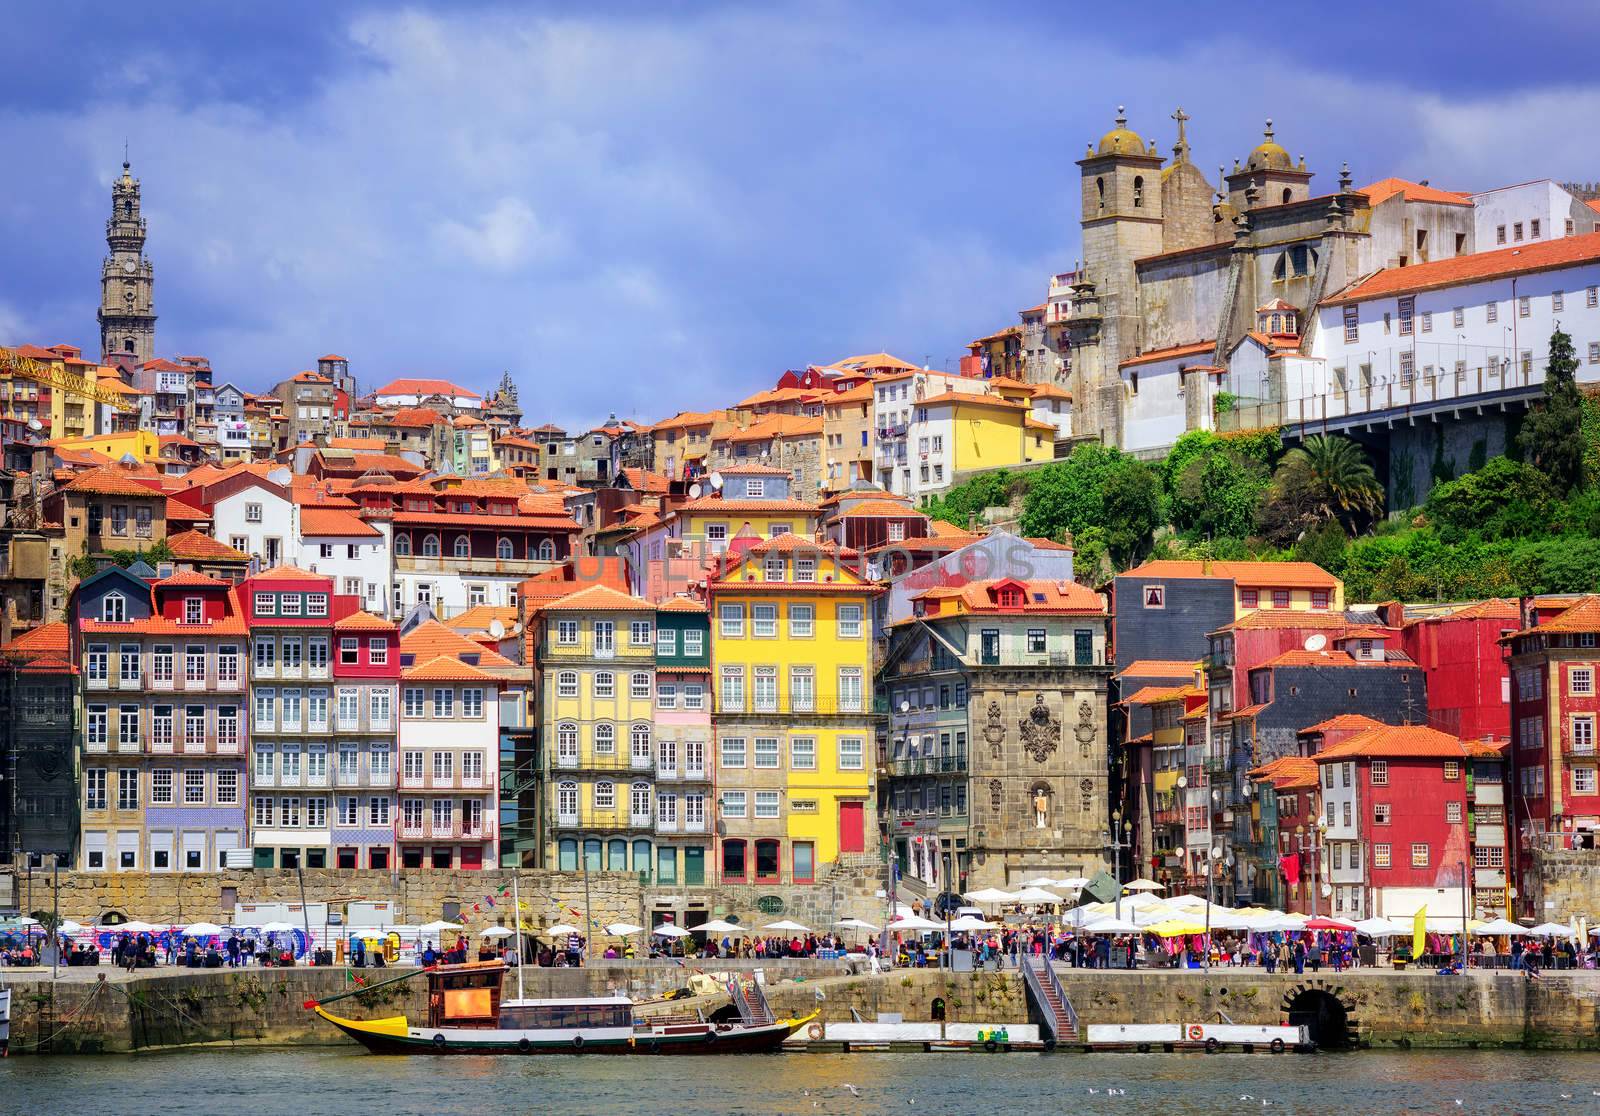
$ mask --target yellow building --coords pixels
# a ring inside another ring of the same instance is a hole
[[[872,652],[869,603],[880,589],[854,572],[855,553],[792,534],[756,543],[709,585],[718,795],[719,871],[722,882],[807,883],[821,879],[840,855],[868,853],[876,844],[872,753],[876,723],[869,694]]]
[[[997,393],[950,390],[918,402],[913,432],[919,471],[917,489],[921,492],[936,491],[954,484],[958,475],[1051,460],[1054,456],[1055,430],[1031,417],[1030,406],[1024,399],[1010,400]],[[930,470],[925,478],[920,471]]]
[[[871,381],[865,381],[842,392],[826,397],[824,403],[822,491],[830,495],[848,489],[858,482],[871,483],[873,479],[874,429],[874,388]]]
[[[52,441],[52,447],[75,452],[93,451],[104,455],[113,461],[119,461],[126,455],[141,463],[158,460],[159,454],[159,444],[157,436],[148,430],[131,430],[126,432],[80,437],[56,439]]]
[[[537,687],[547,793],[545,806],[546,864],[566,871],[578,869],[580,852],[590,871],[627,871],[677,881],[677,850],[668,843],[671,868],[655,849],[658,827],[678,833],[676,803],[671,820],[659,812],[656,792],[655,687],[655,608],[646,602],[601,584],[542,605],[531,621],[537,624]],[[703,798],[697,814],[705,818]]]

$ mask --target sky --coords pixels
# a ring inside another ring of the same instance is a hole
[[[399,376],[442,376],[485,392],[509,369],[528,420],[585,429],[612,414],[643,420],[736,402],[791,369],[879,350],[951,369],[972,339],[1014,322],[1079,255],[1077,160],[1125,104],[1131,127],[1169,152],[1181,105],[1198,165],[1212,176],[1259,142],[1265,117],[1328,191],[1346,161],[1358,185],[1393,175],[1472,190],[1537,178],[1599,180],[1600,2],[1289,5],[1229,15],[1165,0],[1105,10],[1038,4],[712,3],[378,4],[325,0],[124,5],[57,0],[8,12],[8,40],[28,44],[29,64],[0,67],[0,141],[10,166],[0,196],[0,343],[73,343],[94,351],[104,224],[125,141],[141,187],[155,271],[158,355],[206,354],[221,381],[259,391],[336,350],[366,390]]]

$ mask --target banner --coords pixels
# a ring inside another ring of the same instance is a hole
[[[1300,860],[1298,852],[1280,857],[1280,869],[1286,884],[1293,885],[1298,882],[1300,874]]]
[[[1422,906],[1414,915],[1413,922],[1412,957],[1414,961],[1420,959],[1425,952],[1426,916],[1426,906]]]

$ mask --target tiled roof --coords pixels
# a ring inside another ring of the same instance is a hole
[[[718,471],[725,476],[789,476],[791,471],[780,467],[753,462],[745,464],[737,464],[719,467]]]
[[[806,437],[820,436],[823,429],[823,418],[780,414],[771,414],[762,417],[745,429],[731,431],[722,437],[730,443],[761,441],[773,438]]]
[[[1263,609],[1247,612],[1234,621],[1215,630],[1219,632],[1230,630],[1270,630],[1295,629],[1341,630],[1348,626],[1349,622],[1342,613],[1320,610]]]
[[[1424,725],[1381,726],[1362,732],[1316,754],[1314,758],[1318,763],[1359,757],[1374,758],[1430,758],[1461,759],[1481,754],[1467,742]]]
[[[429,619],[401,637],[401,653],[415,655],[414,662],[423,662],[441,656],[458,656],[464,653],[479,656],[479,665],[485,667],[515,668],[516,664],[503,656],[457,633],[438,621]]]
[[[829,393],[827,388],[810,388],[789,387],[769,389],[759,392],[739,402],[738,407],[752,407],[773,403],[814,401]]]
[[[1147,352],[1120,362],[1119,367],[1126,367],[1189,356],[1208,355],[1215,351],[1216,341],[1200,341]]]
[[[1193,695],[1199,695],[1202,691],[1191,685],[1181,685],[1179,686],[1144,686],[1124,700],[1122,704],[1128,705],[1151,704],[1177,700]]]
[[[228,588],[230,583],[197,571],[179,571],[153,583],[158,588],[202,587],[207,588]]]
[[[843,509],[838,513],[840,517],[861,516],[927,518],[925,514],[903,502],[879,498],[863,500]]]
[[[1192,678],[1198,659],[1186,661],[1170,660],[1136,660],[1117,673],[1114,677],[1151,678]]]
[[[856,371],[864,369],[889,369],[917,371],[920,367],[885,352],[850,356],[823,367],[831,370],[848,371]]]
[[[343,437],[341,438],[330,438],[327,443],[329,448],[334,448],[373,452],[385,452],[388,442],[380,438]]]
[[[348,630],[381,631],[392,632],[396,630],[396,624],[367,612],[363,610],[359,610],[335,622],[334,629],[343,631]]]
[[[82,472],[65,485],[66,491],[105,495],[121,495],[139,497],[157,497],[161,495],[154,476],[147,477],[152,483],[143,483],[122,465],[112,464]]]
[[[60,657],[54,656],[46,656],[27,662],[19,668],[19,672],[25,674],[78,674],[78,669]]]
[[[1434,620],[1448,621],[1453,620],[1482,619],[1520,621],[1521,615],[1517,600],[1502,598],[1491,598],[1447,611],[1431,612],[1408,620],[1407,623],[1422,623]]]
[[[1284,652],[1251,669],[1262,669],[1276,667],[1397,667],[1415,665],[1407,661],[1386,658],[1378,661],[1357,659],[1342,651],[1313,651],[1298,649]]]
[[[987,407],[995,409],[1014,411],[1028,411],[1028,404],[1005,399],[996,395],[950,390],[917,401],[916,406],[932,406],[946,404],[956,404]]]
[[[1600,231],[1406,266],[1402,268],[1384,269],[1348,287],[1323,302],[1326,306],[1386,297],[1595,262],[1600,259]]]
[[[287,580],[303,581],[308,580],[332,580],[325,576],[290,565],[283,565],[274,567],[255,575],[251,580],[255,581],[264,580],[270,581]]]
[[[1048,383],[1031,384],[1032,393],[1031,398],[1035,401],[1040,399],[1053,398],[1070,401],[1073,397],[1071,392],[1057,385]]]
[[[1541,624],[1513,633],[1511,637],[1542,633],[1569,633],[1600,632],[1600,596],[1591,595],[1582,598],[1557,615]]]
[[[828,558],[853,559],[860,555],[853,548],[843,547],[830,540],[817,541],[792,532],[756,542],[748,548],[748,555],[761,556],[774,553],[792,553],[813,554]]]
[[[415,395],[422,396],[435,394],[476,398],[482,398],[478,393],[443,379],[421,378],[401,378],[393,381],[375,390],[374,396],[395,395]]]
[[[168,497],[166,511],[166,518],[169,524],[184,522],[208,522],[213,518],[203,511],[174,498]]]
[[[442,622],[448,627],[459,632],[474,632],[487,631],[494,620],[499,620],[508,632],[519,622],[518,609],[514,606],[476,605]]]
[[[1253,777],[1270,779],[1278,789],[1302,788],[1318,785],[1318,771],[1315,760],[1309,757],[1297,756],[1285,756],[1272,761],[1250,772]]]
[[[1287,562],[1255,561],[1213,561],[1208,564],[1198,560],[1154,559],[1127,571],[1119,576],[1149,578],[1232,578],[1243,588],[1262,587],[1293,588],[1334,588],[1339,580],[1315,563],[1293,561]]]
[[[666,494],[669,489],[669,480],[666,476],[640,468],[624,468],[622,472],[629,485],[638,491],[651,494]]]
[[[656,610],[671,612],[686,612],[704,613],[708,611],[705,602],[686,597],[674,597],[658,605]]]
[[[1427,202],[1472,208],[1473,204],[1469,195],[1448,191],[1398,178],[1389,177],[1362,188],[1357,192],[1367,195],[1370,205],[1376,206],[1397,194],[1403,195],[1406,201]]]
[[[394,523],[401,526],[455,526],[489,530],[509,527],[514,528],[577,531],[580,525],[568,515],[497,515],[484,512],[474,513],[420,512],[401,511],[393,514]]]
[[[729,514],[775,512],[795,512],[815,514],[820,510],[817,505],[796,500],[738,499],[725,499],[719,496],[706,496],[681,504],[678,511],[699,512],[725,512]]]
[[[45,624],[15,636],[11,641],[0,648],[0,652],[11,658],[28,658],[47,655],[64,656],[69,653],[70,642],[68,626],[65,622],[57,621]]]
[[[1383,723],[1361,714],[1347,714],[1338,715],[1298,730],[1304,734],[1363,730],[1381,727]]]
[[[392,417],[379,423],[390,427],[427,428],[445,424],[445,420],[435,409],[424,407],[398,408]]]
[[[1101,615],[1106,606],[1098,593],[1074,582],[1035,580],[1019,581],[1024,588],[1024,603],[1022,609],[1002,608],[996,604],[990,592],[995,586],[1021,580],[1007,578],[975,580],[958,587],[935,587],[912,598],[929,600],[959,598],[968,612],[995,612],[1024,614],[1057,613]]]
[[[593,585],[540,606],[542,611],[637,611],[654,610],[649,602],[603,585]]]
[[[336,508],[302,507],[300,511],[301,534],[306,537],[379,537],[382,533],[352,512]]]
[[[200,532],[191,530],[168,536],[167,544],[175,559],[189,561],[209,561],[248,562],[251,556]]]
[[[423,664],[403,670],[403,678],[408,681],[476,681],[495,677],[476,666],[465,663],[449,655],[440,655]]]
[[[669,418],[660,421],[647,429],[653,431],[662,431],[687,428],[693,426],[707,426],[726,419],[726,411],[718,411],[705,412],[681,412]],[[555,432],[562,432],[557,428],[550,428]]]

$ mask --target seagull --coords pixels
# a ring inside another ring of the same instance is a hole
[[[859,1089],[851,1083],[845,1083],[842,1087],[850,1092],[855,1097],[859,1097],[860,1093]]]
[[[1099,1090],[1093,1087],[1089,1087],[1088,1092],[1092,1095],[1098,1095]]]
[[[1239,1100],[1244,1101],[1255,1099],[1252,1095],[1248,1094],[1243,1094],[1239,1096]]]
[[[1457,1098],[1454,1101],[1455,1106],[1462,1107],[1464,1103],[1462,1099]]]
[[[1567,1094],[1563,1093],[1559,1095],[1560,1099],[1572,1099],[1572,1094]]]

